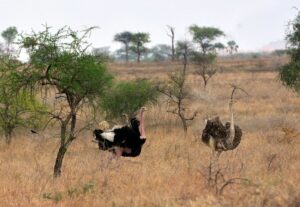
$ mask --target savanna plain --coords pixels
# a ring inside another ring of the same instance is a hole
[[[92,131],[88,130],[81,134],[70,147],[64,159],[62,174],[59,178],[53,178],[53,167],[60,140],[56,136],[59,131],[54,125],[39,135],[31,134],[29,129],[17,131],[11,145],[7,146],[3,140],[0,143],[0,206],[103,206],[195,206],[199,207],[218,206],[300,206],[300,138],[299,129],[300,97],[292,91],[285,88],[279,80],[277,67],[287,61],[276,57],[241,60],[235,59],[218,61],[223,67],[210,81],[204,90],[200,77],[193,73],[194,66],[188,66],[187,88],[191,97],[186,103],[186,113],[198,112],[197,117],[189,123],[188,136],[184,137],[180,121],[177,117],[167,111],[169,106],[163,95],[158,102],[147,106],[148,110],[145,117],[147,140],[139,157],[112,159],[109,152],[100,151],[93,141]],[[223,122],[230,119],[228,105],[232,88],[230,84],[235,84],[249,93],[237,92],[234,101],[234,111],[235,123],[239,125],[243,131],[242,141],[235,150],[222,153],[217,163],[211,164],[211,149],[201,142],[201,134],[205,124],[204,119],[218,115]],[[124,64],[111,63],[108,68],[121,80],[145,78],[155,81],[166,81],[168,72],[178,70],[182,67],[180,63],[160,63]]]

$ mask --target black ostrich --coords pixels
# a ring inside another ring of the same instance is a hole
[[[144,113],[146,109],[144,106],[140,109],[141,121],[140,121],[135,118],[130,119],[130,124],[125,125],[121,126],[119,125],[115,126],[111,129],[107,130],[97,129],[94,130],[94,135],[97,142],[100,150],[107,150],[111,151],[118,156],[135,157],[140,155],[142,147],[146,140],[144,125]]]
[[[233,90],[231,95],[231,99],[229,104],[229,108],[231,116],[231,118],[230,122],[226,122],[224,127],[218,116],[212,119],[206,120],[206,125],[202,133],[202,141],[210,147],[213,151],[214,152],[212,153],[217,152],[217,156],[218,158],[222,151],[233,150],[240,144],[242,135],[242,131],[240,127],[239,126],[234,124],[233,109],[233,96],[236,89],[240,89],[245,92],[245,91],[240,88],[233,86]]]

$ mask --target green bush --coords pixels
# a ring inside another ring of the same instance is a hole
[[[150,102],[155,102],[158,94],[156,90],[150,82],[146,80],[137,80],[135,81],[127,82],[123,82],[119,83],[112,88],[109,92],[105,94],[104,98],[101,99],[100,105],[102,109],[106,114],[107,118],[113,119],[121,117],[122,114],[125,113],[130,117],[134,116],[136,111],[141,107]]]
[[[300,13],[299,11],[295,19],[289,23],[286,37],[287,43],[287,53],[290,57],[290,63],[287,64],[282,67],[281,66],[280,74],[280,78],[284,85],[291,88],[297,92],[299,93],[300,91]]]

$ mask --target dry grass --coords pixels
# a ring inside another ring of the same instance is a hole
[[[296,206],[300,206],[300,145],[299,126],[300,98],[284,88],[278,80],[276,72],[226,72],[215,76],[209,84],[205,92],[201,87],[200,79],[192,75],[189,76],[188,82],[193,98],[189,104],[192,110],[199,110],[199,116],[191,124],[187,139],[183,138],[181,127],[177,119],[166,112],[165,104],[151,106],[149,112],[146,116],[147,133],[148,139],[143,149],[141,156],[137,158],[122,158],[109,162],[110,154],[106,152],[100,152],[95,144],[91,142],[92,132],[87,132],[78,138],[71,146],[65,157],[62,175],[59,179],[53,179],[52,174],[53,166],[59,139],[34,136],[25,131],[21,132],[9,148],[1,141],[0,146],[0,206],[183,206]],[[229,119],[228,108],[228,100],[230,92],[230,83],[234,83],[247,90],[250,95],[238,94],[235,106],[236,121],[243,130],[244,134],[240,145],[237,150],[222,154],[219,161],[220,168],[225,180],[219,180],[218,188],[231,178],[244,178],[248,181],[229,185],[224,188],[222,195],[217,195],[214,188],[209,186],[207,174],[211,154],[209,148],[201,143],[199,136],[204,124],[203,120],[208,116],[219,115],[223,121]],[[123,71],[121,79],[126,79],[144,76],[153,79],[166,77],[163,70],[153,74],[141,71],[133,76]],[[53,128],[49,133],[57,134]]]

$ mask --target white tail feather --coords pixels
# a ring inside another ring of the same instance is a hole
[[[111,142],[114,142],[114,138],[115,134],[114,132],[104,132],[102,133],[101,134],[102,138],[107,140]]]

